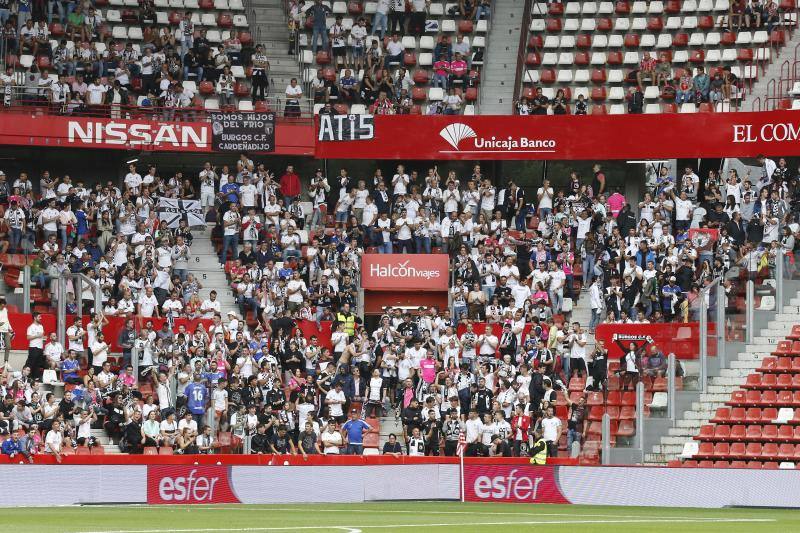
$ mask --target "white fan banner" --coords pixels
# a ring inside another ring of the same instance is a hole
[[[160,198],[158,203],[157,210],[159,215],[159,219],[166,222],[170,228],[178,228],[180,220],[186,220],[189,227],[205,226],[205,217],[201,204],[199,200],[184,200],[165,198]]]

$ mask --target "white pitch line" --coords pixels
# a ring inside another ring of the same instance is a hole
[[[314,513],[368,513],[391,514],[438,515],[464,515],[497,516],[546,517],[574,517],[576,513],[500,512],[470,511],[394,510],[348,509],[317,509]],[[275,508],[266,506],[258,508],[238,508],[234,506],[222,507],[218,506],[190,505],[180,505],[176,507],[185,507],[194,511],[229,511],[234,508],[236,512],[293,511],[302,510],[302,507],[292,508]],[[637,515],[597,514],[581,514],[582,517],[601,518],[624,518],[637,519],[644,518],[660,520],[672,520],[674,516],[650,516],[645,514]],[[714,521],[725,520],[724,518],[708,517],[697,517],[692,520],[703,521]],[[147,506],[157,508],[162,507],[167,508],[176,506],[157,506]],[[95,505],[91,507],[99,507]]]
[[[234,532],[259,532],[297,530],[344,530],[355,533],[360,529],[376,529],[422,527],[447,527],[464,526],[464,523],[416,523],[414,524],[372,525],[346,526],[304,526],[282,527],[254,527],[232,528],[155,529],[83,531],[78,533],[213,533],[236,531]],[[470,526],[536,525],[620,524],[639,523],[662,523],[666,524],[689,523],[704,523],[708,520],[696,519],[678,519],[665,520],[653,519],[593,520],[526,521],[496,522],[472,522]],[[775,519],[717,519],[716,522],[739,523],[752,523],[775,522]]]
[[[543,517],[574,517],[575,513],[542,513],[465,511],[401,510],[343,509],[317,509],[316,513],[364,513],[434,515],[461,515]],[[242,504],[250,507],[242,507],[238,504],[193,505],[177,504],[171,505],[131,504],[121,505],[99,504],[90,507],[116,508],[137,507],[143,507],[155,509],[166,509],[183,508],[194,511],[229,511],[234,508],[238,512],[291,511],[303,510],[303,507],[272,507],[268,504]],[[601,518],[612,518],[639,519],[644,518],[660,520],[672,520],[674,516],[625,515],[611,514],[581,514],[582,517]],[[697,517],[693,519],[699,522],[706,521],[723,521],[727,519],[712,517]],[[78,507],[73,505],[68,505],[64,507]]]

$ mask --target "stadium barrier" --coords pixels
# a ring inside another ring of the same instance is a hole
[[[70,465],[0,465],[0,482],[16,489],[4,495],[3,505],[35,506],[85,504],[206,504],[229,503],[267,504],[272,503],[354,503],[384,500],[457,500],[460,495],[460,466],[450,458],[406,458],[391,465],[386,458],[352,458],[362,463],[325,464],[332,458],[309,458],[304,467],[290,457],[261,456],[259,461],[269,461],[262,466],[230,464],[186,464],[185,458],[170,457],[166,464]],[[800,478],[795,471],[778,470],[618,467],[532,466],[515,459],[485,460],[466,458],[464,472],[466,501],[478,502],[542,503],[717,508],[733,506],[800,507],[796,495],[800,487]],[[80,479],[81,491],[64,490],[64,479]],[[209,455],[202,463],[219,457]],[[752,490],[768,486],[770,490]]]

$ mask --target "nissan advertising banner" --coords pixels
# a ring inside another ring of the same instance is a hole
[[[198,115],[197,120],[192,122],[161,121],[159,114],[142,112],[136,119],[117,119],[71,116],[44,116],[27,113],[4,113],[0,118],[0,144],[11,145],[75,148],[94,148],[124,150],[143,150],[167,152],[209,152],[223,150],[242,150],[252,152],[267,152],[284,155],[312,156],[314,152],[315,135],[313,123],[300,121],[281,122],[276,126],[277,120],[274,113],[248,113],[233,114],[236,118],[228,122],[218,122],[216,128],[212,133],[212,123],[206,122],[204,116]]]
[[[322,135],[323,131],[336,130],[335,125],[320,128],[316,149],[317,158],[348,159],[465,159],[469,160],[534,159],[561,160],[683,158],[708,157],[753,157],[760,154],[800,155],[800,114],[794,111],[759,112],[586,116],[433,116],[411,115],[375,116],[370,135],[339,142],[341,135]]]
[[[449,278],[449,256],[445,254],[363,254],[361,264],[362,286],[365,289],[388,291],[394,290],[411,291],[447,291]]]

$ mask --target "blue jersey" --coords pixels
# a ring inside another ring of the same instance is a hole
[[[80,364],[77,360],[66,359],[61,363],[62,371],[62,378],[73,378],[77,377]]]
[[[201,415],[205,413],[205,407],[208,396],[208,389],[204,384],[190,383],[186,387],[184,392],[187,398],[187,407],[190,412],[195,415]]]
[[[357,419],[355,420],[348,420],[341,428],[347,432],[349,443],[359,445],[363,444],[363,430],[370,430],[370,426],[362,420]]]

